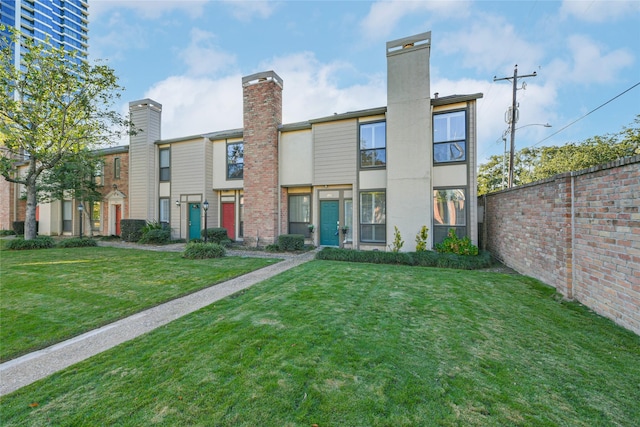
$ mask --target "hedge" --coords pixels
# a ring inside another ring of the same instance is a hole
[[[351,249],[331,248],[325,248],[317,253],[316,259],[325,260],[386,264],[462,269],[480,269],[489,267],[492,263],[491,257],[488,252],[482,251],[478,256],[471,256],[459,255],[448,253],[438,253],[433,251],[407,252],[364,251]]]
[[[126,242],[137,242],[143,236],[142,230],[147,224],[147,220],[135,219],[120,219],[121,239]]]
[[[279,251],[296,251],[304,249],[304,235],[300,234],[284,234],[278,236],[277,244]]]
[[[216,243],[212,243],[190,242],[186,246],[182,256],[188,259],[201,259],[220,258],[225,256],[226,252],[224,247]]]
[[[228,232],[226,228],[220,227],[214,228],[207,228],[206,230],[202,229],[201,234],[203,240],[206,234],[207,238],[207,242],[215,243],[220,244],[226,244],[231,242],[231,239],[228,238]]]
[[[21,250],[44,249],[49,249],[55,247],[55,241],[51,237],[47,236],[42,236],[34,239],[26,240],[24,238],[20,237],[7,241],[5,248],[9,250]]]

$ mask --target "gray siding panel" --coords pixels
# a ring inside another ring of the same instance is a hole
[[[325,185],[351,183],[356,183],[357,168],[358,138],[357,120],[353,119],[324,124],[313,125],[313,137],[314,185]]]

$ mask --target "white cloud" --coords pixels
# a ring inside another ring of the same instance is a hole
[[[227,4],[231,9],[232,16],[241,21],[248,22],[254,17],[265,19],[271,16],[275,10],[278,3],[267,0],[255,0],[251,1],[241,0],[222,0],[222,2]]]
[[[169,1],[147,0],[124,1],[122,0],[91,0],[89,10],[91,15],[91,19],[95,19],[106,12],[111,9],[121,9],[126,8],[134,11],[141,17],[145,19],[156,19],[168,13],[172,13],[178,10],[193,18],[195,18],[202,15],[204,6],[208,0],[180,0]]]
[[[223,51],[215,44],[216,38],[215,34],[195,28],[191,30],[191,39],[188,47],[180,53],[180,57],[183,59],[189,70],[189,74],[196,75],[204,75],[216,73],[236,64],[236,55]]]
[[[237,74],[218,79],[200,78],[184,76],[173,76],[157,83],[146,92],[145,96],[162,104],[162,138],[166,139],[237,128],[242,127],[242,91],[241,76]]]
[[[448,33],[440,37],[438,49],[451,55],[460,55],[462,63],[465,67],[485,72],[494,72],[498,69],[513,69],[513,60],[523,69],[529,69],[538,65],[544,56],[543,47],[527,41],[518,35],[514,26],[507,21],[505,17],[483,14],[479,14],[475,19],[473,24],[455,33]]]
[[[364,38],[377,40],[389,36],[402,18],[408,15],[423,12],[429,12],[439,17],[443,17],[455,15],[459,18],[468,14],[468,1],[417,1],[393,0],[391,1],[380,1],[373,3],[367,16],[361,21],[360,25],[365,37]]]
[[[640,3],[636,0],[596,0],[588,1],[564,0],[560,10],[560,15],[563,17],[572,16],[580,20],[596,23],[614,21],[622,18],[640,14]]]
[[[324,64],[318,61],[313,54],[308,52],[275,58],[262,64],[258,71],[274,70],[284,80],[283,103],[283,123],[292,123],[334,114],[386,105],[386,86],[383,76],[373,76],[364,79],[364,83],[340,88],[337,83],[337,75],[340,70],[351,68],[349,64],[336,62]],[[173,76],[155,84],[146,92],[144,96],[155,100],[163,105],[162,120],[162,138],[165,139],[243,127],[242,94],[241,74],[232,74],[217,79],[192,76]]]

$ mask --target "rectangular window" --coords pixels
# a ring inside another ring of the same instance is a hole
[[[93,202],[91,206],[91,224],[92,230],[96,231],[100,231],[101,229],[102,202]]]
[[[434,115],[433,121],[434,163],[438,163],[461,162],[466,161],[466,111],[458,111]]]
[[[461,238],[467,235],[466,219],[467,215],[466,189],[462,188],[457,188],[453,189],[434,189],[433,194],[434,194],[433,237],[434,244],[442,242],[446,237],[450,229],[454,229],[457,236]]]
[[[72,201],[68,200],[63,200],[62,205],[62,232],[72,232],[72,226],[73,212]]]
[[[311,205],[311,196],[307,194],[308,195],[293,195],[289,196],[289,234],[301,234],[306,237],[310,237],[310,233],[308,227],[310,225],[311,211],[310,213]]]
[[[243,141],[238,143],[227,144],[227,179],[242,179],[243,177],[244,156],[243,145]]]
[[[360,241],[365,242],[386,243],[386,192],[364,192],[360,193]]]
[[[243,220],[244,216],[244,197],[242,196],[240,197],[239,214],[239,229],[238,234],[239,232],[239,237],[243,237],[243,228],[244,224]]]
[[[167,223],[167,225],[170,221],[170,217],[169,215],[170,209],[170,202],[169,198],[160,198],[159,201],[159,222],[162,223]]]
[[[121,167],[121,160],[119,157],[115,157],[117,158],[114,158],[114,169],[113,173],[114,179],[120,179]]]
[[[104,184],[104,163],[100,162],[100,163],[96,165],[94,173],[94,181],[97,187],[98,186],[103,186]]]
[[[347,229],[347,233],[344,237],[344,242],[351,242],[353,239],[353,199],[344,199],[344,225]]]
[[[378,122],[374,123],[360,124],[360,165],[362,168],[375,167],[382,167],[386,165],[386,122]]]
[[[164,148],[159,150],[159,181],[170,181],[170,148]]]

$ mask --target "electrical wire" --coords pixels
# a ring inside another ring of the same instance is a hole
[[[601,108],[640,85],[640,81],[619,94],[610,99],[589,112],[570,123],[548,136],[532,145],[530,147],[534,147],[543,142],[563,131],[574,124]]]

